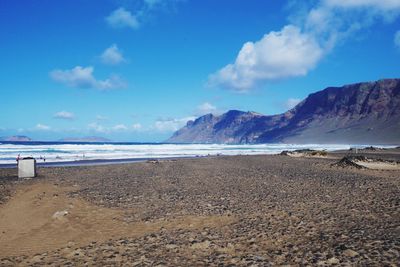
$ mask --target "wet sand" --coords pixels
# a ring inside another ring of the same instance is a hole
[[[400,259],[400,170],[377,170],[336,167],[332,165],[346,152],[330,153],[327,157],[243,156],[185,159],[102,166],[56,167],[39,169],[39,177],[31,180],[17,180],[15,169],[0,169],[0,266],[53,265],[76,265],[183,266],[192,265],[199,266],[220,265],[224,266],[311,265],[327,266],[345,264],[355,265],[396,266]],[[391,151],[390,160],[400,158],[400,153]],[[374,157],[384,158],[385,154],[375,150]]]

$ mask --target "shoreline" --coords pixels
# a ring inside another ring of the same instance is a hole
[[[36,159],[38,166],[44,167],[57,166],[75,166],[123,163],[154,159],[160,160],[164,159],[175,158],[197,157],[239,155],[261,155],[278,154],[283,151],[304,150],[324,150],[329,153],[333,153],[339,150],[344,151],[354,148],[362,149],[373,146],[369,145],[339,144],[259,144],[239,145],[209,144],[182,145],[168,144],[146,145],[141,144],[129,146],[109,145],[105,146],[99,145],[68,146],[60,146],[49,144],[50,145],[38,146],[33,145],[25,147],[24,145],[0,148],[2,152],[0,159],[0,168],[12,168],[16,166],[16,158],[20,153],[22,157],[32,157]],[[392,149],[396,147],[395,145],[389,146],[382,145],[374,147],[380,150],[383,149]],[[42,161],[45,157],[46,162]]]
[[[157,161],[161,161],[165,160],[167,161],[172,160],[183,159],[212,157],[214,156],[190,156],[186,157],[176,157],[154,158],[137,158],[115,159],[104,159],[82,160],[73,161],[55,162],[37,162],[37,167],[42,167],[46,168],[55,167],[70,167],[91,166],[95,166],[121,164],[126,164],[140,162],[153,161],[151,160]],[[8,169],[17,168],[17,164],[16,163],[12,164],[0,164],[0,169]],[[229,154],[225,156],[230,156]],[[235,155],[230,155],[233,156]]]
[[[282,152],[288,151],[286,150],[280,152],[274,153],[250,154],[220,154],[180,156],[164,157],[153,157],[131,158],[109,159],[90,159],[70,161],[50,162],[37,162],[37,167],[49,168],[54,167],[70,167],[93,166],[115,165],[120,164],[125,164],[152,161],[164,161],[184,159],[209,158],[222,157],[247,156],[272,156],[281,155]],[[345,156],[354,155],[362,155],[364,154],[370,156],[382,156],[386,157],[392,155],[398,155],[400,151],[399,146],[390,148],[373,147],[372,151],[369,147],[360,149],[356,152],[353,150],[334,150],[330,151],[326,150],[316,150],[310,149],[308,151],[326,151],[327,155],[320,158],[340,159]],[[17,168],[17,163],[0,163],[0,169],[8,169]],[[300,157],[316,158],[317,157],[301,153]],[[301,150],[290,150],[287,152],[307,151],[308,149],[301,149]]]

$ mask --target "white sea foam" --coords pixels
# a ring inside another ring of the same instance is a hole
[[[188,157],[214,155],[245,155],[268,154],[277,154],[284,150],[308,149],[324,150],[333,151],[331,150],[348,149],[351,147],[357,147],[352,145],[320,144],[309,144],[305,145],[287,144],[268,144],[246,145],[205,144],[47,144],[32,145],[14,144],[0,144],[0,164],[7,164],[14,163],[18,153],[22,157],[32,156],[41,162],[40,158],[46,158],[46,162],[58,162],[88,160],[116,159],[151,158],[182,157]]]

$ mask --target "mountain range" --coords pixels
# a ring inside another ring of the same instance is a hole
[[[384,79],[373,82],[365,82],[347,85],[340,87],[329,87],[323,90],[311,94],[296,106],[284,113],[276,115],[265,115],[254,112],[245,112],[237,110],[231,110],[219,116],[208,114],[200,117],[193,121],[188,121],[184,127],[174,133],[166,142],[171,143],[218,143],[239,144],[248,143],[252,144],[259,143],[294,143],[298,144],[317,143],[383,144],[400,144],[400,79]]]

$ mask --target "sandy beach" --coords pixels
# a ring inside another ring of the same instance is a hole
[[[396,162],[400,161],[400,149],[384,150],[362,150],[356,156],[364,155],[371,161],[362,162],[368,167],[358,168],[334,165],[349,151],[343,151],[313,156],[305,155],[287,156],[283,155],[229,156],[154,161],[108,165],[40,168],[38,178],[25,180],[16,178],[16,169],[0,169],[0,266],[86,266],[239,266],[308,265],[316,266],[349,265],[396,266],[400,260],[400,170]],[[381,166],[395,166],[389,170]]]

